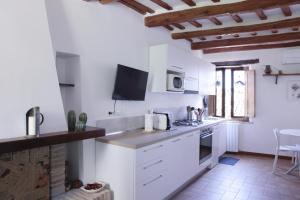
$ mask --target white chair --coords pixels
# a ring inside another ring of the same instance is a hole
[[[274,173],[277,167],[277,164],[280,151],[281,152],[291,152],[293,156],[292,157],[292,162],[294,163],[298,163],[297,156],[297,151],[295,151],[295,146],[289,145],[280,145],[280,133],[279,129],[273,129],[274,134],[276,139],[276,146],[275,157],[273,165],[273,173]]]
[[[285,173],[288,174],[294,170],[298,168],[299,172],[299,177],[300,175],[300,145],[296,145],[292,147],[292,151],[294,151],[296,156],[295,155],[295,160],[294,165]]]

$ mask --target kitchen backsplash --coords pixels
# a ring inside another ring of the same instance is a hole
[[[131,116],[121,117],[123,116],[103,119],[96,122],[96,126],[99,127],[105,128],[107,133],[109,134],[110,133],[122,131],[131,130],[142,128],[144,128],[144,115],[139,115],[141,116]],[[186,109],[186,107],[176,107],[174,108],[157,108],[153,109],[154,112],[165,113],[171,113],[173,122],[176,120],[179,120],[186,119],[187,114]]]
[[[136,116],[116,117],[99,120],[96,122],[96,126],[99,127],[101,127],[106,129],[106,133],[111,133],[121,131],[131,130],[136,129],[143,128],[144,126],[144,115],[140,115],[142,116]]]

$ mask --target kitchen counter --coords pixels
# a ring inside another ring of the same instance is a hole
[[[172,130],[166,131],[160,131],[146,132],[142,129],[139,129],[130,131],[126,131],[122,133],[119,134],[109,135],[99,138],[96,139],[96,141],[125,147],[135,149],[141,148],[159,142],[188,133],[192,131],[200,130],[200,129],[211,125],[215,125],[219,123],[221,123],[225,121],[225,119],[215,119],[213,120],[204,120],[202,125],[196,126],[174,126],[173,125]]]

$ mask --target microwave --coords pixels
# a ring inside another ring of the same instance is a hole
[[[183,73],[176,72],[172,72],[168,71],[167,76],[167,91],[178,92],[184,92],[184,84],[185,74]]]

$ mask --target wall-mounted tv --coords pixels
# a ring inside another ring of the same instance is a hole
[[[125,100],[140,101],[144,101],[145,99],[145,95],[148,77],[148,72],[143,71],[132,68],[122,65],[119,64],[117,68],[117,72],[115,84],[113,93],[112,98],[114,100]]]

